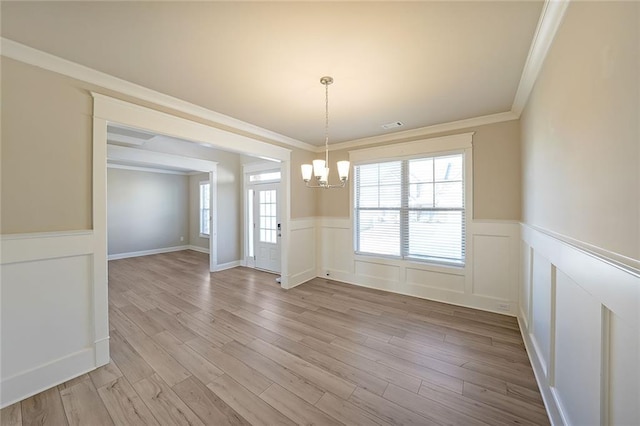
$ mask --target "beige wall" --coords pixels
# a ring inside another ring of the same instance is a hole
[[[520,220],[521,213],[520,176],[520,130],[519,121],[515,120],[427,136],[434,137],[475,131],[473,138],[473,176],[474,194],[473,211],[475,219],[506,220]],[[341,190],[320,191],[318,198],[318,216],[345,217],[349,216],[349,191]],[[330,151],[330,162],[335,174],[335,162],[344,159],[348,159],[348,150]],[[411,139],[402,139],[397,142],[406,142]]]
[[[91,165],[92,99],[86,91],[81,90],[73,80],[2,57],[0,61],[2,78],[1,187],[2,198],[0,230],[2,234],[90,229],[92,225],[91,200]]]
[[[182,175],[149,172],[111,168],[107,168],[107,179],[108,255],[110,255],[180,246],[188,244],[189,208],[188,176]]]
[[[636,259],[640,259],[640,163],[639,54],[640,2],[572,2],[569,6],[563,23],[556,37],[522,118],[523,218],[525,222]]]
[[[316,209],[316,205],[318,198],[317,189],[308,189],[305,185],[301,175],[301,165],[310,163],[316,157],[315,154],[304,150],[293,148],[291,154],[291,218],[296,219],[300,218],[313,217],[317,215]]]

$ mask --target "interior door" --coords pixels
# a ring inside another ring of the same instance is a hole
[[[255,267],[261,269],[278,273],[280,272],[280,252],[281,226],[279,208],[279,196],[278,185],[261,185],[255,188],[254,195],[254,235]]]

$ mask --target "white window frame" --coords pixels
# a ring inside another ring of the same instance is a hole
[[[211,216],[211,212],[210,208],[211,202],[207,208],[205,209],[209,211],[206,220],[209,226],[209,233],[203,233],[203,226],[204,223],[203,218],[203,210],[205,210],[203,207],[203,198],[202,200],[203,188],[204,186],[208,186],[209,197],[211,197],[211,183],[208,181],[200,181],[198,186],[199,192],[199,204],[198,208],[199,216],[199,236],[202,238],[210,238],[211,228],[212,223]]]
[[[470,232],[471,223],[473,216],[473,171],[472,140],[473,132],[455,135],[433,138],[411,142],[394,144],[351,151],[349,153],[349,158],[354,166],[365,164],[385,162],[458,153],[463,153],[464,171],[464,202],[465,210],[464,219],[465,223],[464,230],[465,252],[464,263],[460,264],[410,258],[406,260],[396,256],[387,256],[379,254],[357,253],[355,249],[357,245],[356,238],[355,197],[355,182],[350,183],[350,218],[352,241],[352,252],[356,260],[370,261],[374,259],[378,259],[384,262],[389,261],[403,264],[410,263],[423,265],[437,269],[445,268],[466,269],[470,262],[471,255]]]

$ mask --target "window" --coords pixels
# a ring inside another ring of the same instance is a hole
[[[354,167],[354,191],[355,251],[359,254],[383,255],[412,260],[463,265],[465,258],[464,153],[450,154],[358,165]]]
[[[200,182],[199,191],[199,198],[200,202],[199,206],[200,216],[200,235],[209,237],[210,233],[210,182]]]
[[[280,181],[281,177],[281,171],[271,171],[267,172],[261,172],[249,175],[249,183],[258,183],[271,182]]]
[[[277,235],[277,217],[276,213],[277,205],[277,190],[262,190],[258,191],[259,195],[259,241],[262,242],[271,243],[275,244]]]

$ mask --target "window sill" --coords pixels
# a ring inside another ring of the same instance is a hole
[[[199,237],[202,238],[209,239],[210,237],[210,235],[206,234],[199,234]]]

